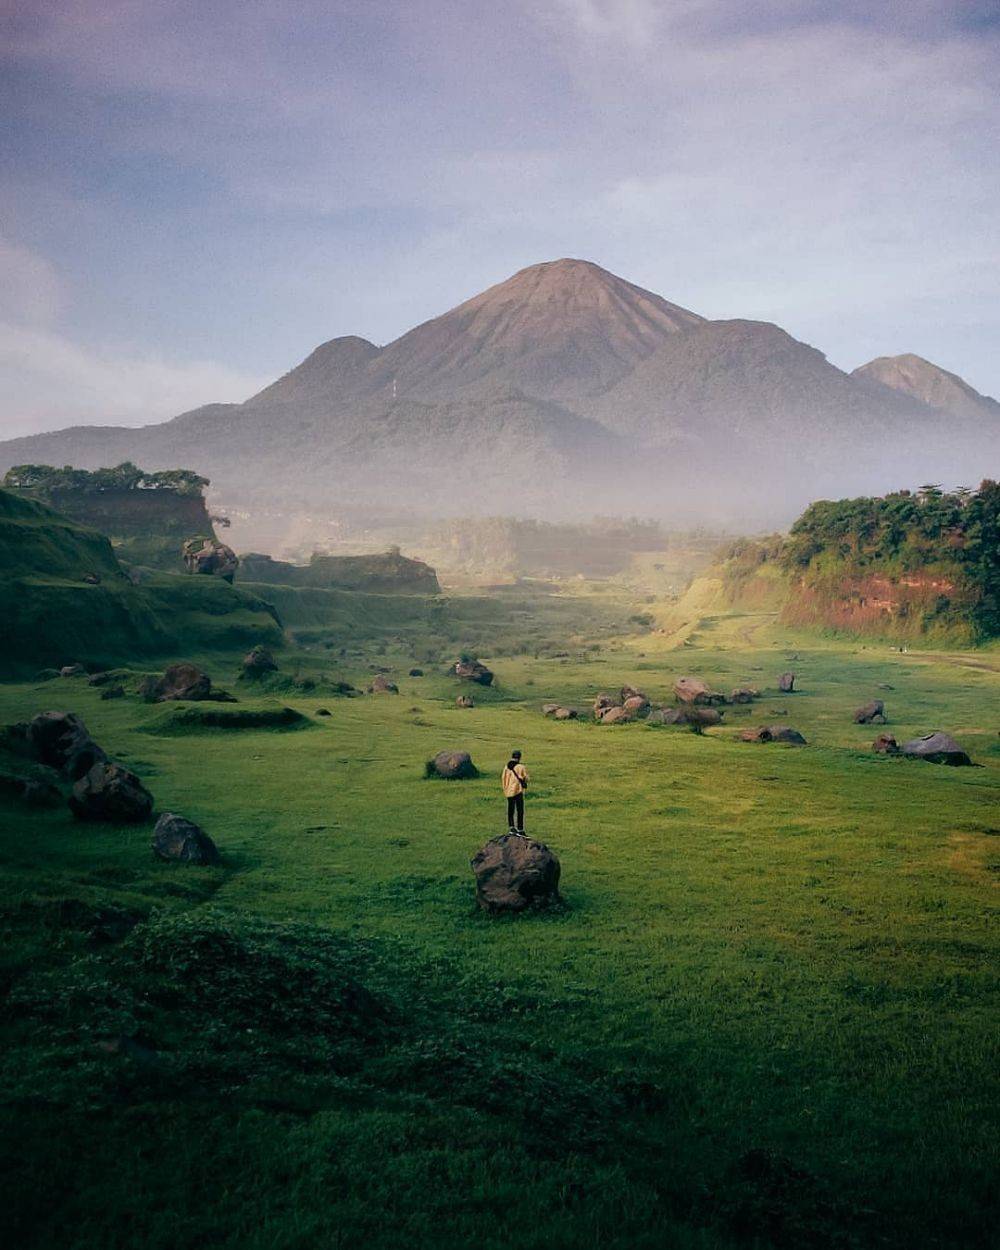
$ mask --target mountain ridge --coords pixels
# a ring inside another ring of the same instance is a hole
[[[166,422],[133,429],[82,427],[0,443],[0,471],[16,462],[47,460],[90,468],[128,458],[158,468],[184,464],[208,475],[231,503],[249,500],[332,508],[407,504],[428,514],[519,513],[556,517],[612,511],[704,520],[724,506],[744,517],[779,520],[821,492],[873,492],[906,480],[978,480],[995,472],[1000,453],[1000,425],[982,421],[983,411],[960,413],[943,430],[940,410],[858,371],[849,375],[775,324],[741,319],[709,320],[586,261],[566,258],[528,267],[381,347],[354,334],[323,342],[291,370],[240,405],[208,404]]]

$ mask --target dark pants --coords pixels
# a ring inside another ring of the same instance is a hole
[[[524,796],[523,792],[507,798],[507,813],[508,827],[523,832],[524,828]]]

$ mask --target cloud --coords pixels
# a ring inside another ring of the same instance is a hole
[[[142,424],[165,419],[206,402],[244,400],[270,379],[208,361],[174,361],[158,354],[110,345],[95,347],[81,344],[58,328],[59,319],[70,301],[53,265],[44,257],[0,237],[0,395],[0,438],[9,438],[75,423]]]
[[[0,400],[0,438],[10,438],[73,424],[141,425],[161,421],[208,402],[242,401],[272,379],[244,373],[210,361],[178,362],[155,356],[84,347],[53,331],[0,321],[0,373],[4,378],[3,396]]]

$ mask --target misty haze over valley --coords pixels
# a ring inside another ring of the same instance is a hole
[[[294,369],[241,404],[212,404],[144,428],[80,427],[0,443],[0,470],[29,462],[95,468],[130,460],[152,469],[186,465],[212,479],[213,496],[248,519],[242,533],[251,544],[266,531],[252,523],[256,513],[335,518],[343,515],[437,517],[504,515],[562,520],[614,515],[647,517],[677,528],[703,523],[733,530],[787,525],[812,498],[872,493],[933,481],[970,486],[1000,468],[1000,405],[943,370],[916,357],[876,360],[848,375],[774,324],[748,320],[709,320],[583,260],[567,259],[533,265],[381,348],[357,336],[322,343]]]

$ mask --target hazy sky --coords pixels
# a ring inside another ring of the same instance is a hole
[[[527,264],[568,255],[586,257],[707,316],[772,319],[849,369],[873,356],[912,350],[962,374],[980,390],[1000,395],[1000,0],[242,0],[0,0],[0,432],[7,436],[82,420],[140,424],[213,400],[243,398],[332,336],[355,332],[382,343]]]

